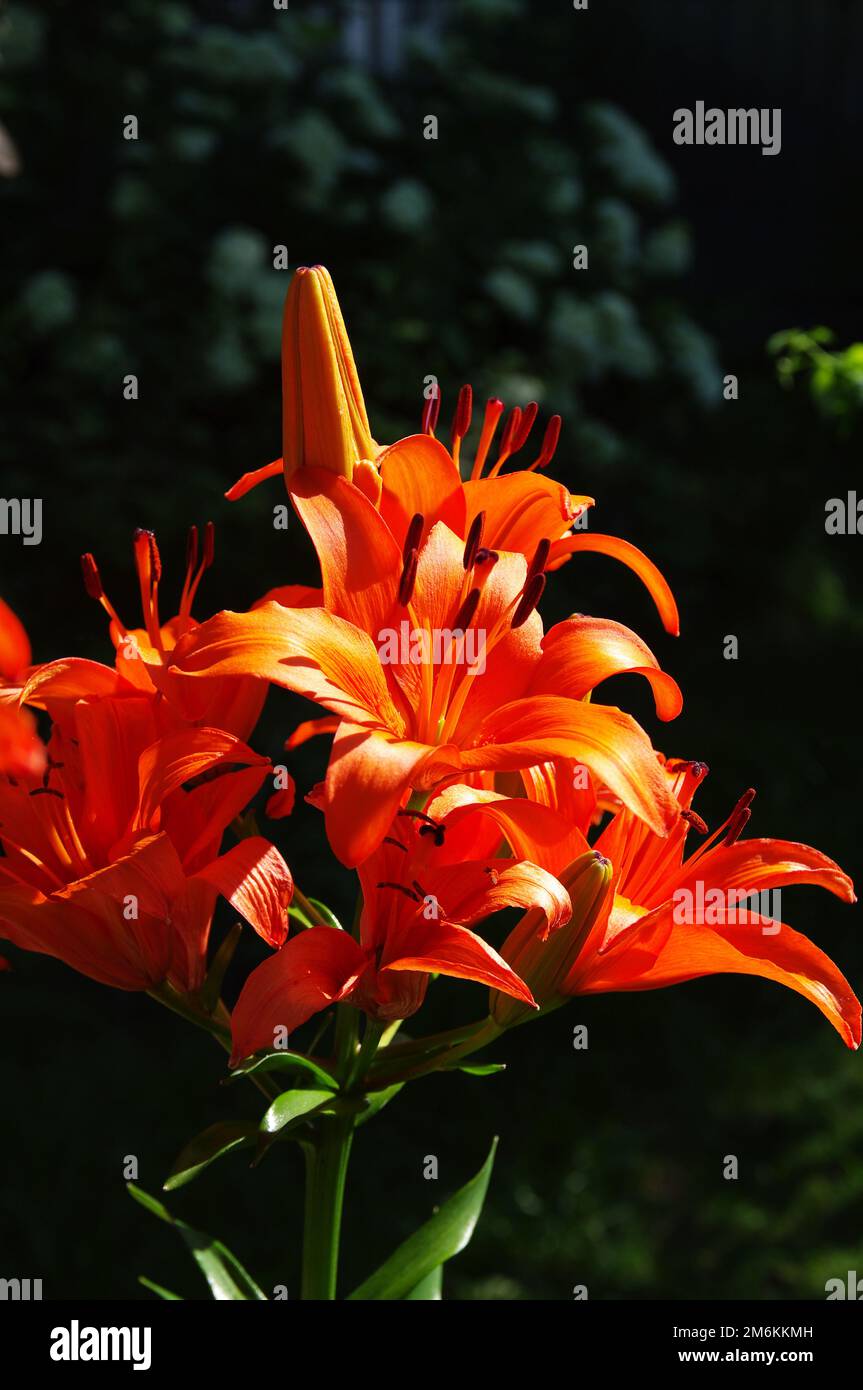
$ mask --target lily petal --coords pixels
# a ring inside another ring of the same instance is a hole
[[[396,600],[402,566],[401,548],[381,515],[363,493],[344,478],[324,468],[302,469],[291,480],[290,486],[293,503],[314,544],[321,568],[325,606],[332,613],[353,623],[372,637],[386,621]]]
[[[716,928],[687,924],[673,926],[654,964],[643,973],[632,972],[625,952],[597,957],[596,968],[578,987],[578,993],[594,993],[609,990],[650,990],[717,973],[749,974],[780,982],[814,1003],[831,1023],[849,1047],[857,1049],[861,1038],[861,1006],[847,980],[824,952],[803,935],[784,925],[751,913],[747,925],[726,925]]]
[[[256,675],[317,702],[355,722],[401,730],[402,721],[392,701],[374,643],[366,633],[336,615],[319,608],[288,609],[274,602],[246,613],[221,612],[181,640],[175,651],[175,662],[185,673],[207,675]]]
[[[658,717],[664,721],[676,718],[682,707],[682,693],[673,678],[661,670],[653,653],[635,633],[621,624],[582,615],[576,615],[552,627],[542,640],[543,655],[531,682],[530,694],[565,694],[580,699],[609,677],[627,673],[644,675],[652,685]]]
[[[244,839],[195,875],[217,889],[268,944],[276,948],[282,945],[288,934],[288,906],[293,893],[293,882],[290,870],[276,847],[262,837],[253,836]]]
[[[637,574],[651,594],[666,631],[675,636],[679,635],[679,615],[671,589],[659,570],[647,556],[632,544],[616,537],[590,532],[582,532],[554,541],[551,546],[547,569],[557,569],[573,554],[583,552],[601,553],[619,560]]]
[[[429,435],[417,434],[405,438],[383,450],[378,459],[382,483],[380,512],[399,544],[403,544],[411,518],[418,513],[426,519],[425,534],[436,522],[442,521],[463,540],[466,534],[465,494],[458,471],[450,454],[438,440]]]
[[[535,1002],[530,990],[492,947],[468,929],[448,922],[427,922],[420,920],[399,940],[397,957],[384,963],[381,971],[414,971],[426,973],[436,973],[489,985],[531,1005]]]
[[[312,927],[286,942],[279,951],[256,968],[247,979],[232,1014],[233,1049],[230,1066],[260,1050],[273,1047],[279,1029],[288,1033],[300,1026],[315,1013],[345,998],[367,967],[367,958],[351,936],[334,928]]]
[[[518,700],[504,706],[484,723],[479,746],[462,752],[461,759],[464,770],[514,770],[560,758],[573,758],[585,764],[620,800],[662,837],[679,821],[679,807],[669,791],[656,754],[643,731],[630,716],[613,707],[595,705],[545,694]]]
[[[409,787],[423,784],[424,779],[435,781],[458,770],[458,750],[448,744],[437,748],[396,737],[385,730],[375,732],[343,721],[335,737],[327,775],[325,808],[328,838],[335,853],[347,867],[355,867],[369,857],[380,845]]]

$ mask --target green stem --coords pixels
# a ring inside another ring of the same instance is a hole
[[[340,1233],[347,1170],[353,1138],[354,1115],[321,1116],[315,1141],[306,1146],[306,1186],[302,1286],[302,1299],[307,1300],[334,1300],[336,1296]]]
[[[356,1119],[355,1111],[320,1116],[314,1139],[306,1145],[306,1186],[302,1289],[302,1299],[332,1300],[336,1299],[340,1235],[346,1178]],[[363,1077],[376,1053],[385,1026],[368,1019],[361,1046],[357,1047],[358,1013],[352,1006],[340,1005],[337,1009],[336,1036],[336,1067],[341,1080],[340,1095],[347,1096]]]

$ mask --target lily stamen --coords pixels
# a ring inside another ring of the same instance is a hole
[[[562,423],[560,415],[553,415],[548,421],[539,455],[528,467],[527,471],[535,471],[544,469],[550,462],[557,448]]]
[[[542,538],[538,543],[532,559],[528,567],[525,583],[527,584],[535,575],[543,573],[547,562],[551,544],[549,538]]]
[[[461,387],[459,394],[451,432],[451,450],[454,461],[458,467],[461,441],[469,430],[472,416],[472,388],[468,383]]]
[[[533,575],[526,584],[521,597],[511,621],[511,627],[513,631],[523,625],[531,614],[536,608],[542,596],[546,583],[546,578],[544,574],[537,573]]]
[[[479,552],[485,520],[485,511],[480,511],[476,516],[471,524],[465,545],[463,557],[463,568],[467,571],[473,567]]]
[[[410,603],[416,580],[418,564],[418,552],[416,548],[412,548],[408,553],[405,559],[399,585],[397,598],[399,604],[403,607],[407,607]]]

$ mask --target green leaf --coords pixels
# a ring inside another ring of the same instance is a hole
[[[139,1276],[138,1282],[144,1287],[153,1292],[161,1299],[167,1301],[184,1301],[181,1296],[174,1293],[144,1276]]]
[[[404,1086],[405,1082],[397,1082],[390,1086],[377,1091],[369,1092],[365,1097],[365,1104],[356,1122],[357,1126],[364,1124],[386,1106]]]
[[[164,1191],[175,1190],[193,1180],[199,1173],[220,1156],[238,1147],[254,1143],[257,1136],[257,1126],[244,1122],[219,1122],[209,1127],[197,1135],[185,1146],[176,1160],[163,1186]]]
[[[276,1133],[294,1120],[316,1109],[327,1102],[333,1100],[336,1093],[331,1089],[313,1089],[303,1090],[297,1089],[284,1092],[274,1100],[262,1119],[260,1128],[268,1133]]]
[[[506,1070],[506,1064],[502,1063],[492,1064],[475,1064],[457,1063],[449,1067],[442,1068],[442,1070],[454,1071],[458,1071],[468,1075],[479,1076],[486,1076],[498,1073]]]
[[[164,1205],[135,1184],[127,1183],[128,1192],[140,1205],[179,1232],[205,1277],[216,1301],[266,1301],[266,1296],[229,1250],[220,1242],[173,1217]]]
[[[464,1249],[470,1240],[483,1206],[498,1142],[495,1137],[483,1167],[469,1182],[444,1203],[422,1227],[399,1246],[383,1265],[349,1296],[351,1300],[404,1300],[441,1265]]]
[[[341,930],[343,930],[342,924],[331,910],[323,902],[309,896],[308,901],[316,910],[329,927]]]
[[[263,1072],[300,1070],[306,1072],[328,1088],[337,1089],[338,1085],[336,1078],[310,1059],[302,1054],[280,1049],[276,1049],[262,1054],[257,1054],[234,1069],[226,1080],[230,1082],[237,1078]]]
[[[405,1296],[405,1300],[414,1300],[437,1301],[442,1300],[442,1286],[443,1266],[441,1265],[433,1270],[410,1291]]]

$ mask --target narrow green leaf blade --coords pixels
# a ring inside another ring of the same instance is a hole
[[[338,1084],[335,1078],[322,1067],[303,1054],[278,1049],[254,1056],[236,1067],[227,1079],[228,1082],[254,1074],[285,1071],[303,1071],[328,1088],[337,1089]]]
[[[181,1296],[174,1293],[144,1276],[139,1276],[138,1282],[144,1287],[153,1292],[161,1299],[167,1301],[184,1301]]]
[[[192,1139],[183,1149],[173,1164],[171,1171],[163,1185],[165,1191],[175,1190],[196,1178],[201,1172],[219,1157],[239,1147],[255,1143],[258,1131],[254,1124],[242,1122],[219,1122],[207,1128]]]
[[[342,924],[328,906],[317,899],[310,897],[308,900],[318,913],[331,928],[343,930]]]
[[[285,1092],[274,1100],[262,1119],[260,1128],[268,1133],[278,1132],[294,1120],[316,1109],[327,1102],[333,1100],[336,1094],[333,1089],[290,1090]]]
[[[469,1075],[482,1077],[492,1075],[506,1070],[506,1063],[475,1064],[457,1063],[452,1066],[444,1068],[441,1070],[456,1071]]]
[[[266,1296],[232,1253],[220,1242],[173,1217],[163,1204],[135,1184],[127,1183],[127,1190],[140,1205],[179,1232],[205,1277],[215,1301],[266,1301]]]
[[[356,1123],[358,1127],[365,1123],[387,1105],[404,1086],[405,1082],[399,1082],[383,1089],[366,1093],[364,1107],[358,1117]]]
[[[470,1240],[482,1209],[489,1182],[498,1141],[495,1137],[483,1167],[471,1180],[443,1204],[437,1212],[416,1232],[400,1245],[384,1264],[349,1296],[351,1300],[403,1300],[439,1266],[465,1248]]]

